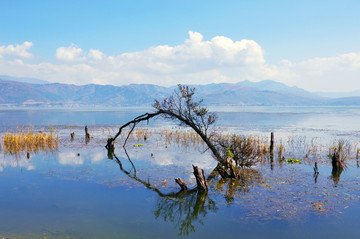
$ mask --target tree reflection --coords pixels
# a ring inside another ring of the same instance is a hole
[[[338,183],[339,183],[341,174],[343,171],[344,170],[332,170],[332,174],[331,177],[334,183],[334,187],[337,187]]]
[[[259,170],[244,168],[239,171],[239,178],[237,179],[224,179],[222,178],[215,182],[215,186],[216,190],[220,191],[224,191],[225,193],[224,197],[228,205],[232,204],[234,201],[235,197],[241,194],[245,194],[249,192],[252,184],[256,183],[257,182],[261,182],[263,179],[258,171]]]
[[[148,181],[143,180],[136,176],[136,170],[125,148],[124,150],[127,157],[132,166],[130,171],[123,168],[122,162],[119,159],[114,152],[108,152],[108,158],[117,161],[121,171],[134,180],[142,184],[149,189],[157,193],[159,196],[154,213],[156,219],[162,218],[165,221],[170,221],[179,231],[179,235],[188,235],[192,232],[195,232],[194,222],[198,222],[203,225],[203,220],[209,211],[216,211],[217,208],[214,201],[209,198],[207,192],[197,190],[197,188],[189,190],[181,190],[177,192],[168,193],[164,193]]]
[[[203,220],[209,212],[215,212],[217,209],[215,201],[209,198],[207,191],[200,191],[196,188],[189,190],[181,190],[177,192],[164,193],[157,187],[152,185],[148,180],[146,181],[139,178],[136,174],[136,170],[134,165],[125,149],[124,149],[127,157],[132,167],[131,171],[124,169],[122,163],[114,152],[109,152],[108,157],[114,160],[118,163],[120,170],[132,179],[142,184],[147,188],[157,193],[159,197],[157,200],[156,207],[154,211],[155,218],[170,222],[179,230],[179,236],[186,236],[196,231],[195,223],[203,224]],[[225,192],[225,199],[229,205],[233,202],[235,197],[240,193],[244,194],[248,192],[254,182],[260,182],[262,178],[259,172],[253,169],[242,169],[239,173],[239,179],[222,179],[216,169],[211,173],[207,179],[208,183],[214,185],[214,189]]]
[[[194,191],[188,192],[184,191],[180,191],[175,197],[160,197],[157,202],[156,209],[154,213],[156,219],[162,218],[165,221],[170,221],[179,231],[179,235],[184,236],[196,231],[194,224],[194,222],[198,222],[203,225],[203,220],[206,216],[209,211],[216,211],[217,209],[215,202],[208,197],[208,193],[203,191]]]

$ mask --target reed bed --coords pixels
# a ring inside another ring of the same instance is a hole
[[[19,154],[24,152],[28,152],[49,151],[56,150],[58,147],[58,136],[54,134],[52,129],[47,133],[42,131],[36,132],[33,131],[33,128],[26,128],[25,130],[21,129],[14,133],[12,132],[7,132],[2,136],[4,152],[11,154]]]

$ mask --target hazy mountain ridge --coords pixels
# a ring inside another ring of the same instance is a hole
[[[160,99],[169,95],[173,91],[174,87],[165,87],[149,84],[132,84],[123,86],[103,85],[98,85],[92,84],[80,86],[76,85],[56,83],[40,84],[33,84],[8,80],[0,79],[0,105],[5,106],[64,106],[68,107],[85,106],[107,106],[111,107],[128,106],[147,106],[152,104],[155,99]],[[334,106],[360,106],[360,97],[331,98],[325,98],[297,87],[290,87],[284,84],[272,81],[252,82],[244,81],[235,84],[229,83],[199,85],[195,85],[197,98],[203,98],[207,105],[240,105],[269,106],[273,105],[280,106],[321,106],[325,105]]]

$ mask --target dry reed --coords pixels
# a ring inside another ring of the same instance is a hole
[[[10,132],[6,132],[3,136],[4,151],[9,154],[17,154],[25,152],[29,152],[48,151],[54,150],[58,148],[58,136],[53,133],[52,128],[48,134],[42,131],[35,133],[32,128],[27,128],[24,130],[20,129],[17,133]]]

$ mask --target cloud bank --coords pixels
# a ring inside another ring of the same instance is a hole
[[[20,45],[16,45],[0,46],[0,58],[4,58],[5,55],[18,57],[25,58],[32,58],[33,56],[32,54],[27,51],[33,46],[33,43],[31,42],[25,41],[24,43]]]
[[[91,83],[121,85],[133,83],[146,83],[170,86],[178,84],[199,84],[228,82],[233,83],[245,80],[255,81],[268,80],[273,80],[315,91],[344,91],[356,89],[360,89],[360,53],[356,52],[325,58],[315,58],[300,62],[291,62],[285,59],[277,65],[266,63],[264,50],[256,41],[243,39],[236,41],[224,36],[216,36],[206,42],[200,33],[189,31],[189,36],[182,44],[175,46],[163,45],[151,47],[143,51],[125,53],[117,55],[107,55],[98,49],[85,50],[73,44],[60,47],[55,51],[55,62],[30,62],[34,57],[28,50],[33,46],[33,42],[25,42],[20,45],[0,46],[0,75],[6,75],[37,78],[51,82],[57,82],[79,84],[87,84]]]

